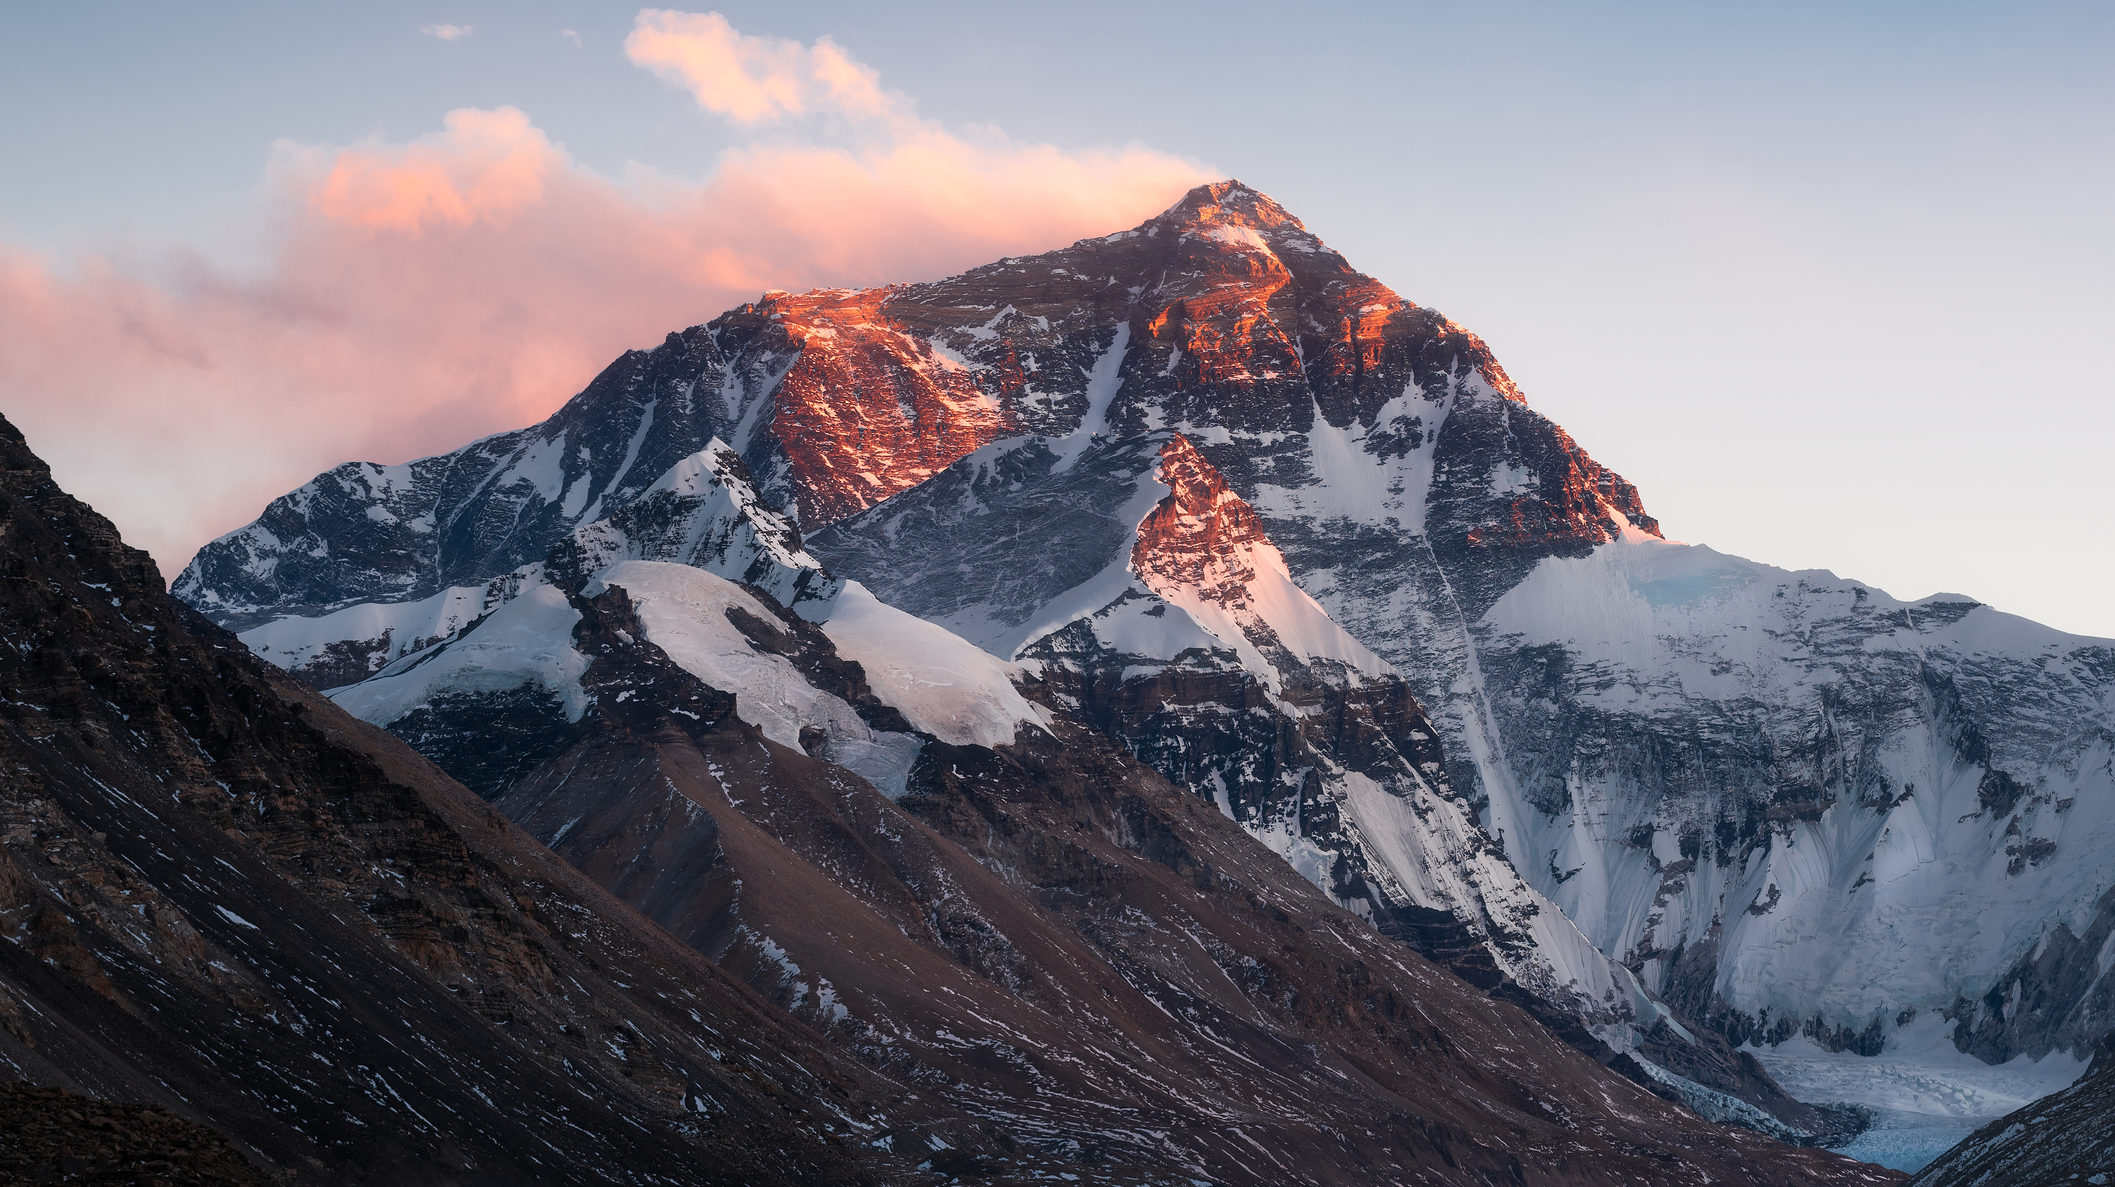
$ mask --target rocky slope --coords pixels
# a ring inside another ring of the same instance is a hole
[[[1043,498],[994,496],[941,533],[920,591],[898,582],[883,594],[1012,659],[1050,632],[1110,605],[1099,585],[1159,495],[1139,481],[1170,433],[1180,433],[1251,511],[1299,590],[1414,691],[1439,739],[1445,778],[1428,789],[1500,846],[1516,877],[1681,1013],[1737,1040],[1770,1042],[1793,1032],[1868,1051],[1907,1021],[1944,1013],[1962,1046],[1987,1058],[2083,1048],[2108,1031],[2107,983],[2090,939],[2115,875],[2093,857],[2115,838],[2115,651],[1946,596],[1909,604],[1829,574],[1784,572],[1661,540],[1636,491],[1530,407],[1477,337],[1357,272],[1269,199],[1233,182],[1200,188],[1140,228],[931,283],[860,292],[778,293],[621,360],[546,424],[403,467],[344,466],[274,504],[260,521],[203,550],[177,586],[184,598],[239,628],[377,600],[448,599],[540,558],[572,530],[605,517],[716,435],[742,456],[768,502],[788,504],[825,554],[909,494],[1041,474]],[[1197,738],[1153,725],[1155,762],[1221,735],[1244,680],[1224,660]],[[1018,604],[1064,611],[1032,622],[981,609]],[[1477,910],[1448,908],[1462,926],[1490,935]],[[1412,847],[1446,852],[1453,843],[1417,832]],[[851,576],[879,579],[880,567],[841,561]]]
[[[16,1083],[0,1083],[0,1182],[23,1183],[143,1184],[152,1187],[263,1187],[273,1181],[248,1161],[222,1134],[156,1106],[112,1102],[55,1089]]]
[[[306,1182],[865,1182],[915,1171],[864,1142],[893,1123],[871,1102],[895,1091],[829,1052],[719,970],[624,907],[412,753],[249,655],[232,638],[165,596],[150,558],[123,545],[109,523],[60,491],[11,425],[0,420],[0,785],[0,1077],[152,1106],[219,1131],[259,1167]],[[159,1158],[178,1170],[219,1156],[162,1113],[95,1106],[79,1114],[119,1127],[70,1151],[76,1158]],[[15,1132],[9,1158],[36,1155],[35,1129]]]
[[[2115,1042],[2101,1046],[2087,1075],[2073,1085],[1990,1123],[1935,1160],[1911,1181],[1917,1187],[2042,1187],[2046,1185],[2115,1181]]]
[[[1493,1000],[1346,914],[1214,806],[1160,778],[1107,737],[1073,720],[1051,686],[846,582],[833,599],[781,604],[766,588],[651,556],[623,556],[571,587],[548,583],[566,567],[548,560],[540,583],[461,634],[334,695],[476,777],[485,756],[467,742],[541,704],[544,716],[508,732],[562,738],[554,752],[487,784],[498,806],[606,886],[871,1066],[1015,1138],[1028,1156],[1071,1158],[1084,1168],[1153,1168],[1224,1183],[1475,1182],[1889,1181],[1883,1172],[1721,1129],[1668,1104],[1562,1042],[1518,1006]]]

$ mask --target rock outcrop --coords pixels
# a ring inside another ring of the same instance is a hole
[[[273,1180],[250,1163],[224,1135],[156,1106],[110,1102],[57,1089],[17,1083],[0,1083],[0,1181],[15,1183],[135,1183],[161,1187],[267,1187]]]

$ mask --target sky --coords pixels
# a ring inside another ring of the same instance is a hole
[[[2115,637],[2115,219],[2115,5],[1915,4],[747,4],[671,12],[618,4],[381,2],[358,6],[85,3],[0,9],[0,408],[76,491],[174,573],[201,542],[253,519],[265,502],[340,460],[403,461],[542,418],[614,357],[770,289],[917,280],[1136,224],[1198,180],[1232,175],[1271,194],[1359,268],[1483,335],[1533,404],[1635,484],[1669,535],[1790,568],[1827,568],[1906,597],[1959,592],[2073,632]]]

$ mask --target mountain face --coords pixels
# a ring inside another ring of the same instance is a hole
[[[1216,800],[1343,902],[1412,938],[1416,907],[1447,916],[1421,931],[1428,952],[1482,950],[1507,974],[1586,1011],[1618,1009],[1629,974],[1683,1018],[1737,1041],[1769,1043],[1800,1032],[1842,1049],[1870,1052],[1916,1018],[1943,1015],[1961,1047],[1989,1059],[2087,1047],[2108,1029],[2108,981],[2097,957],[2115,877],[2095,856],[2115,837],[2115,650],[1945,596],[1908,604],[1824,573],[1789,573],[1661,539],[1637,492],[1530,407],[1477,337],[1358,273],[1267,197],[1227,182],[1200,188],[1137,229],[926,284],[767,297],[620,360],[545,424],[401,467],[344,466],[275,502],[258,522],[201,550],[175,591],[261,647],[288,632],[326,685],[370,672],[463,625],[577,529],[609,518],[717,436],[739,454],[765,503],[787,507],[819,559],[894,604],[1041,673],[1055,699],[1172,779]],[[1309,636],[1265,614],[1264,540],[1296,591],[1357,651],[1301,651]],[[1178,436],[1203,469],[1162,457]],[[1391,680],[1412,692],[1423,719],[1395,700]]]
[[[2080,949],[2109,931],[2109,870],[2099,847],[2115,835],[2114,647],[2064,635],[1954,597],[1907,603],[1825,573],[1787,573],[1697,548],[1624,540],[1586,557],[1552,562],[1505,595],[1478,624],[1496,735],[1505,738],[1516,797],[1499,827],[1559,885],[1552,894],[1604,949],[1627,953],[1672,1000],[1689,1002],[1729,1034],[1766,1042],[1800,1030],[1835,1046],[1872,1051],[1921,1011],[1943,1014],[1959,1047],[1993,1061],[2058,1049],[2085,1052],[2110,1029],[2110,985]],[[1665,744],[1676,725],[1702,744],[1688,751]]]
[[[588,524],[520,574],[519,592],[465,631],[334,694],[341,704],[412,739],[590,876],[872,1068],[1014,1139],[1018,1156],[1232,1183],[1402,1182],[1419,1173],[1457,1182],[1890,1181],[1884,1172],[1724,1130],[1674,1108],[1559,1040],[1518,1006],[1491,997],[1361,924],[1216,807],[1133,759],[1116,740],[1079,721],[1034,664],[1010,664],[844,580],[827,599],[768,593],[817,588],[805,550],[776,560],[788,573],[739,584],[705,567],[673,561],[699,533],[673,521],[647,545],[586,574],[559,560],[609,532]],[[1347,639],[1299,635],[1282,608],[1241,601],[1245,581],[1216,587],[1255,646],[1270,646],[1287,668],[1266,695],[1301,698],[1296,673],[1331,649],[1377,670]],[[1161,469],[1188,491],[1158,518],[1156,581],[1204,555],[1180,544],[1198,499],[1234,516],[1194,454],[1170,442]],[[545,748],[501,771],[488,738],[545,738]],[[1372,697],[1416,719],[1398,681]],[[1267,544],[1212,552],[1268,562]]]
[[[236,1150],[275,1174],[306,1182],[869,1182],[914,1173],[910,1163],[864,1145],[873,1134],[922,1122],[917,1106],[875,1107],[893,1088],[837,1056],[725,974],[617,902],[404,747],[248,655],[232,638],[165,596],[150,558],[123,545],[108,522],[62,493],[10,424],[0,420],[0,790],[0,1077],[146,1105],[121,1107],[45,1093],[48,1116],[9,1130],[0,1163],[32,1176],[45,1152],[55,1172],[206,1173]],[[4,1107],[28,1110],[37,1094],[11,1087]],[[989,1140],[956,1125],[956,1146]]]
[[[1793,1100],[1718,1034],[1687,1029],[1524,880],[1449,787],[1435,729],[1399,674],[1343,632],[1293,581],[1256,515],[1184,436],[1158,433],[1061,455],[1037,439],[983,450],[957,468],[811,538],[810,545],[843,571],[861,575],[882,598],[1034,666],[1064,706],[1163,775],[1219,807],[1336,901],[1473,983],[1523,1003],[1590,1053],[1636,1056],[1661,1091],[1707,1114],[1787,1137],[1826,1139],[1857,1123]]]
[[[1474,981],[1509,976],[1560,1002],[1624,1047],[1624,1027],[1653,1011],[1627,972],[1610,966],[1519,878],[1498,848],[1451,795],[1435,731],[1399,674],[1340,629],[1294,582],[1257,516],[1184,436],[1159,433],[1061,453],[1033,438],[1017,448],[983,450],[973,461],[815,536],[811,544],[841,572],[858,575],[881,599],[960,633],[986,649],[1034,663],[1064,704],[1167,777],[1214,803],[1340,902],[1434,956],[1451,945],[1471,950],[1450,963]]]
[[[718,434],[736,442],[767,497],[788,502],[811,530],[917,484],[986,442],[1027,432],[1062,433],[1054,448],[1068,465],[1118,424],[1159,418],[1120,395],[1136,381],[1131,339],[1169,343],[1175,354],[1161,379],[1240,387],[1240,420],[1273,437],[1311,424],[1318,407],[1378,407],[1376,393],[1451,369],[1499,373],[1478,340],[1356,274],[1272,203],[1241,189],[1199,192],[1146,228],[1086,245],[1083,266],[1053,271],[1008,261],[935,286],[771,297],[618,363],[546,427],[395,469],[344,466],[275,504],[258,523],[207,548],[178,582],[177,593],[245,631],[248,644],[323,686],[349,682],[453,631],[496,601],[486,587],[500,564],[523,565],[597,514],[639,498],[669,446]],[[1469,920],[1470,941],[1510,947],[1509,970],[1573,1000],[1604,1029],[1633,1017],[1636,988],[1528,891],[1458,805],[1445,802],[1442,852],[1388,871],[1356,842],[1329,841],[1346,859],[1434,889],[1375,891],[1403,927],[1412,914],[1437,910]],[[1635,493],[1587,463],[1554,510],[1507,509],[1508,547],[1546,530],[1553,514],[1569,518],[1558,535],[1592,535],[1578,507],[1582,482],[1605,486],[1635,512]],[[1304,348],[1326,389],[1297,407],[1272,381],[1297,373]],[[1160,273],[1158,319],[1133,327],[1143,289],[1113,279]],[[1276,333],[1272,316],[1336,336],[1295,343]],[[1276,813],[1278,835],[1320,837],[1331,830]],[[1533,952],[1537,928],[1566,949],[1561,970]],[[1057,563],[1103,569],[1105,556],[1085,550]],[[1378,664],[1308,603],[1322,630]],[[1428,752],[1407,761],[1414,785],[1435,756]],[[1410,418],[1392,417],[1405,445],[1420,432]],[[1465,860],[1496,872],[1462,879],[1453,869]],[[291,624],[285,610],[339,613]],[[335,527],[355,513],[364,520],[356,536]],[[1428,914],[1418,931],[1457,929]],[[1244,661],[1261,655],[1236,629]],[[1449,797],[1426,786],[1418,794],[1437,805]],[[1378,796],[1376,810],[1395,811],[1394,797]],[[1242,667],[1234,688],[1259,678]],[[1025,638],[997,647],[1010,656]]]

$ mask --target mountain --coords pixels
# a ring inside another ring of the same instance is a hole
[[[960,466],[811,538],[810,547],[893,603],[1033,666],[1062,704],[1167,778],[1217,806],[1339,903],[1473,983],[1523,1004],[1591,1054],[1637,1057],[1659,1091],[1708,1114],[1803,1140],[1836,1136],[1857,1123],[1794,1101],[1719,1035],[1691,1030],[1643,989],[1633,973],[1596,950],[1553,904],[1527,884],[1449,786],[1435,728],[1400,675],[1344,632],[1294,582],[1256,515],[1183,435],[1159,433],[1061,455],[1038,439],[984,449]],[[1080,557],[1104,566],[1083,577]]]
[[[1140,296],[1077,267],[1031,308],[950,308],[953,295],[914,289],[777,296],[671,339],[656,353],[628,355],[545,426],[402,467],[343,466],[274,504],[262,520],[208,547],[177,582],[177,593],[244,632],[252,648],[325,686],[349,682],[455,630],[494,603],[495,565],[526,565],[599,512],[635,501],[657,478],[647,465],[715,434],[738,442],[765,495],[789,503],[810,528],[919,483],[976,446],[1029,429],[1066,433],[1056,446],[1068,471],[1107,424],[1133,327],[1109,323]],[[1390,884],[1408,879],[1419,891],[1373,889],[1397,923],[1442,944],[1484,943],[1508,971],[1578,1005],[1585,1019],[1611,1035],[1635,1018],[1639,994],[1629,973],[1613,968],[1552,911],[1545,911],[1480,829],[1414,765],[1434,760],[1425,752],[1407,762],[1414,791],[1446,819],[1447,835],[1392,870],[1356,842],[1325,841]],[[1209,210],[1203,190],[1156,224],[1097,244],[1121,272],[1168,271],[1164,245],[1196,279],[1167,288],[1203,315],[1252,288],[1253,233],[1220,226],[1199,243],[1183,228]],[[1353,274],[1280,211],[1265,231],[1290,250],[1319,297],[1309,305],[1364,303],[1384,289]],[[1426,370],[1455,345],[1482,354],[1474,339],[1422,311],[1398,329],[1417,335]],[[1026,270],[1014,261],[970,274],[958,287],[1011,289]],[[1102,570],[1106,555],[1085,546],[1035,563]],[[1308,602],[1311,617],[1374,665],[1376,661]],[[972,365],[967,357],[1001,347],[1004,355]],[[1245,271],[1224,275],[1230,256]],[[1259,678],[1242,668],[1236,685]]]
[[[872,1135],[936,1122],[956,1146],[978,1148],[993,1137],[912,1104],[880,1105],[900,1090],[842,1058],[733,979],[602,891],[408,749],[249,655],[233,638],[167,597],[151,559],[123,545],[111,524],[60,490],[11,424],[0,426],[0,786],[0,1077],[68,1092],[7,1089],[8,1115],[44,1113],[0,1137],[0,1166],[74,1172],[240,1174],[229,1156],[302,1182],[861,1183],[916,1177],[913,1162],[868,1147]]]
[[[1623,1005],[1630,976],[1685,1029],[1766,1048],[1797,1034],[1854,1053],[1941,1018],[1954,1044],[1987,1060],[2087,1050],[2107,1031],[2109,983],[2097,957],[2115,876],[2096,856],[2115,836],[2115,644],[2060,634],[1950,595],[1909,603],[1823,572],[1791,573],[1662,539],[1638,492],[1528,405],[1479,338],[1356,271],[1267,197],[1232,181],[1199,188],[1139,228],[929,283],[766,297],[618,361],[546,423],[403,466],[344,465],[272,504],[257,522],[201,550],[176,592],[245,636],[303,630],[354,655],[395,657],[401,640],[442,638],[502,580],[584,526],[607,518],[716,437],[740,455],[764,503],[784,507],[825,565],[1008,660],[1040,666],[1058,701],[1193,791],[1229,775],[1227,806],[1349,906],[1468,970],[1476,955],[1612,1038],[1658,1030],[1658,1006]],[[1298,651],[1270,615],[1308,603],[1252,601],[1249,616],[1207,594],[1225,575],[1149,549],[1132,568],[1142,526],[1174,489],[1156,475],[1177,435],[1246,511],[1219,516],[1243,586],[1276,586],[1263,540],[1292,587],[1362,653]],[[1357,734],[1388,738],[1378,756],[1314,723],[1312,707],[1359,703]],[[1383,799],[1349,791],[1385,767],[1397,788]],[[1234,770],[1267,733],[1263,767]],[[1394,701],[1403,684],[1426,724]]]
[[[232,626],[372,601],[408,602],[533,562],[572,528],[604,517],[717,436],[734,444],[771,504],[788,506],[810,532],[918,484],[988,442],[1031,432],[1083,445],[1101,431],[1226,419],[1253,434],[1295,429],[1257,462],[1290,470],[1318,413],[1368,422],[1405,389],[1457,379],[1485,395],[1519,397],[1479,339],[1358,273],[1267,198],[1233,182],[1200,188],[1145,226],[1038,258],[1006,260],[942,282],[859,292],[776,293],[621,358],[545,423],[400,466],[346,463],[274,502],[256,522],[203,548],[174,586],[178,596]],[[1519,497],[1506,501],[1507,531],[1478,541],[1504,552],[1585,546],[1606,538],[1609,513],[1651,529],[1634,490],[1521,405]],[[1419,408],[1397,400],[1381,436],[1399,461],[1430,441]],[[1167,409],[1146,410],[1153,397],[1181,392]],[[1467,412],[1492,433],[1512,426]]]
[[[570,561],[613,530],[586,524],[520,573],[517,594],[466,630],[333,694],[342,705],[410,739],[600,883],[874,1069],[1013,1137],[1026,1155],[1229,1183],[1329,1183],[1444,1172],[1450,1181],[1544,1180],[1543,1166],[1573,1166],[1548,1181],[1888,1181],[1883,1172],[1727,1131],[1662,1102],[1617,1069],[1662,1087],[1610,1051],[1611,1069],[1571,1048],[1522,1008],[1447,974],[1343,911],[1215,806],[1161,778],[1110,737],[1076,719],[1053,683],[884,602],[858,582],[816,577],[810,554],[791,548],[745,582],[681,560],[698,531],[666,519],[648,544],[601,554],[605,566],[587,571]],[[723,524],[728,540],[770,534],[773,518],[752,528]]]

